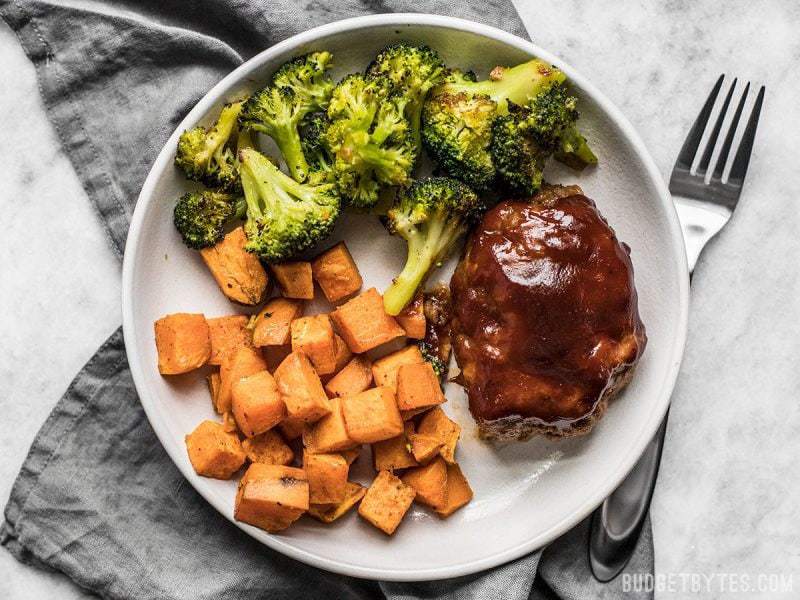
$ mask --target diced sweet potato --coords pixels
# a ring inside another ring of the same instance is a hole
[[[232,315],[207,319],[210,334],[211,346],[211,355],[207,364],[216,365],[221,365],[224,356],[243,346],[253,347],[252,334],[247,327],[249,319],[246,315]]]
[[[220,373],[216,371],[211,373],[207,377],[207,383],[209,390],[210,396],[212,400],[212,405],[216,405],[216,399],[218,395],[220,387]]]
[[[403,482],[412,487],[416,493],[415,501],[429,506],[437,510],[444,510],[447,505],[447,464],[440,456],[427,465],[411,469],[402,476]]]
[[[239,433],[239,429],[232,412],[229,411],[222,414],[222,421],[223,427],[226,432],[233,433]]]
[[[388,535],[392,535],[410,507],[415,497],[415,490],[388,471],[381,471],[373,481],[362,500],[358,510],[359,515]]]
[[[307,451],[314,453],[324,453],[337,452],[353,448],[358,445],[348,434],[344,418],[341,399],[335,398],[330,401],[331,412],[315,423],[306,427],[303,432],[303,441]]]
[[[223,294],[231,300],[244,305],[256,305],[263,299],[268,283],[268,276],[256,255],[245,250],[246,238],[243,228],[239,227],[226,235],[223,240],[214,246],[200,250],[201,255]]]
[[[257,350],[247,347],[241,347],[231,354],[224,357],[220,370],[220,387],[215,406],[216,411],[221,414],[231,410],[232,388],[234,382],[267,369],[266,363],[261,355]]]
[[[424,339],[426,334],[426,320],[423,308],[423,299],[422,295],[417,295],[415,299],[404,308],[395,318],[400,325],[405,331],[407,337],[417,339]]]
[[[260,463],[252,463],[240,481],[236,498],[234,514],[235,519],[255,526],[270,532],[276,532],[285,529],[301,516],[309,507],[309,487],[305,472],[301,469],[278,465],[271,465]]]
[[[372,368],[373,378],[376,385],[389,387],[396,391],[397,383],[397,377],[399,369],[402,365],[413,364],[421,364],[425,361],[418,346],[414,345],[410,345],[374,361]]]
[[[287,298],[310,300],[314,299],[314,290],[311,263],[304,261],[298,261],[270,265],[276,279],[281,287],[282,295]]]
[[[291,354],[291,344],[287,344],[282,346],[264,346],[262,349],[262,353],[268,365],[268,369],[272,372]]]
[[[209,329],[206,319],[203,314],[175,313],[161,318],[154,323],[155,341],[158,354],[158,370],[163,375],[169,375],[186,373],[206,364],[211,355],[211,345]]]
[[[362,279],[355,263],[344,242],[341,242],[319,255],[312,263],[312,270],[313,276],[320,286],[327,300],[331,303],[335,303],[352,295],[360,290],[362,283]]]
[[[373,363],[364,355],[357,355],[340,371],[325,384],[324,388],[329,397],[342,397],[356,394],[365,390],[372,384],[373,378],[371,367]]]
[[[222,424],[208,420],[199,424],[193,432],[186,436],[185,440],[190,461],[196,472],[200,475],[220,479],[230,479],[235,472],[244,464],[246,457],[237,434],[227,432]]]
[[[239,428],[245,436],[250,437],[265,432],[280,423],[286,415],[286,408],[273,377],[268,371],[264,370],[253,375],[234,381],[232,387],[232,411]]]
[[[361,451],[360,446],[355,448],[347,449],[340,452],[340,454],[344,457],[348,464],[348,465],[352,465],[359,456]]]
[[[303,457],[303,466],[309,482],[309,502],[313,504],[337,504],[345,500],[349,465],[343,456],[339,454],[315,454],[305,451]]]
[[[274,375],[282,398],[286,406],[288,416],[310,423],[314,422],[331,412],[330,404],[317,374],[308,358],[301,352],[292,352],[275,370]]]
[[[353,357],[353,355],[346,343],[338,334],[334,333],[335,361],[336,361],[334,373],[337,373],[343,369],[350,361]]]
[[[345,397],[341,399],[343,415],[348,435],[352,440],[361,443],[373,443],[400,435],[404,431],[403,422],[398,411],[394,394],[390,387],[379,387],[370,389],[355,395]]]
[[[413,433],[409,435],[412,454],[417,461],[421,464],[426,464],[439,455],[440,450],[444,444],[443,440],[436,436],[417,433]]]
[[[410,451],[410,444],[408,436],[413,433],[413,424],[406,422],[403,433],[395,437],[372,444],[373,465],[376,471],[386,470],[391,471],[418,466],[417,462]]]
[[[310,505],[308,512],[309,515],[325,523],[331,523],[345,514],[362,499],[366,492],[366,488],[356,483],[348,481],[346,485],[345,498],[340,503],[332,505],[328,504]]]
[[[283,465],[290,465],[294,458],[294,453],[290,447],[286,444],[280,434],[274,430],[268,430],[263,433],[242,441],[242,447],[248,458],[251,462],[256,463]]]
[[[290,343],[290,323],[302,315],[304,306],[302,301],[280,298],[275,298],[267,302],[253,319],[252,337],[254,345],[258,347],[271,346],[282,346]]]
[[[458,424],[448,418],[444,412],[440,407],[436,407],[425,414],[421,419],[417,428],[417,433],[432,436],[442,441],[442,447],[440,450],[440,454],[445,461],[451,464],[455,463],[455,451],[457,442],[460,435],[461,428]]]
[[[402,410],[400,411],[403,421],[408,421],[412,419],[416,416],[420,414],[425,412],[431,408],[429,407],[422,408],[409,410]]]
[[[319,375],[332,374],[336,369],[336,349],[333,329],[327,313],[297,318],[291,324],[291,340],[293,352],[302,352],[308,357]]]
[[[279,428],[285,439],[292,440],[299,438],[303,433],[306,423],[301,419],[287,416],[279,425]]]
[[[458,464],[447,464],[447,495],[446,503],[436,511],[440,517],[446,517],[465,505],[473,498],[473,493]]]
[[[340,306],[330,315],[338,331],[353,353],[361,353],[365,352],[406,334],[396,320],[385,312],[382,298],[375,288],[370,289]]]
[[[444,403],[446,399],[442,391],[439,380],[430,363],[425,361],[421,363],[400,365],[397,374],[397,400],[398,408],[402,411],[407,411],[426,408]]]

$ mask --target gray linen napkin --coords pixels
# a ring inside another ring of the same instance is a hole
[[[403,584],[370,582],[326,573],[293,561],[259,544],[219,515],[189,486],[161,448],[138,402],[125,355],[120,329],[110,337],[76,377],[39,432],[11,492],[0,534],[0,542],[21,561],[66,573],[73,581],[105,598],[169,599],[254,598],[506,598],[615,598],[623,594],[623,579],[602,587],[588,573],[585,545],[588,522],[581,524],[546,549],[485,573],[446,581]],[[105,226],[113,251],[122,256],[130,216],[140,187],[160,147],[183,116],[211,86],[248,57],[298,31],[346,17],[383,12],[429,12],[475,19],[525,37],[525,31],[509,0],[437,2],[433,0],[275,0],[268,2],[233,0],[127,0],[108,5],[89,0],[63,5],[48,1],[0,0],[0,15],[14,31],[36,68],[44,103],[61,142]],[[627,573],[651,574],[654,566],[649,523]],[[653,597],[625,590],[627,597]]]

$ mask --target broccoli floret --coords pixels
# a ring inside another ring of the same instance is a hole
[[[243,198],[234,194],[209,190],[205,190],[201,192],[189,192],[180,197],[174,208],[173,221],[176,228],[180,234],[185,245],[194,249],[200,249],[212,246],[221,241],[224,235],[224,228],[226,224],[235,218],[244,218],[245,211]]]
[[[270,262],[284,261],[308,249],[331,233],[339,213],[339,197],[333,184],[312,185],[300,183],[280,171],[267,157],[252,149],[242,149],[239,157],[242,182],[247,208],[247,219],[244,228],[248,240],[245,249]]]
[[[391,82],[393,91],[403,94],[407,100],[405,115],[409,122],[412,138],[416,148],[420,147],[420,125],[423,102],[430,89],[442,82],[448,73],[443,61],[435,51],[426,45],[416,45],[406,42],[398,42],[384,48],[366,70],[369,77],[385,77]]]
[[[563,85],[557,83],[536,96],[525,107],[508,102],[508,114],[497,117],[493,124],[490,151],[499,178],[512,193],[532,195],[541,187],[546,160],[555,153],[557,157],[562,151],[568,157],[565,162],[575,157],[580,163],[579,169],[596,162],[596,158],[589,148],[584,138],[578,133],[576,123],[579,115],[576,107],[577,99],[569,94]]]
[[[333,56],[327,52],[316,52],[295,58],[282,66],[273,76],[270,84],[252,96],[243,107],[239,120],[242,127],[259,131],[271,137],[278,146],[292,176],[296,181],[303,182],[307,180],[309,169],[300,139],[299,128],[304,118],[312,112],[326,109],[333,85],[326,73]]]
[[[240,186],[235,160],[236,155],[232,143],[238,132],[237,120],[242,109],[243,101],[224,105],[217,121],[209,129],[199,126],[183,132],[179,139],[175,159],[175,163],[190,180],[198,181],[210,187],[234,190]]]
[[[430,345],[424,341],[419,341],[417,344],[424,360],[430,363],[435,373],[440,380],[446,375],[448,369],[447,366]]]
[[[391,85],[386,78],[369,78],[361,74],[352,74],[343,79],[334,89],[328,108],[327,114],[330,121],[325,133],[325,144],[333,158],[333,175],[340,191],[350,206],[360,209],[370,209],[378,200],[381,186],[400,186],[408,184],[416,156],[416,149],[409,135],[408,121],[403,114],[407,100],[402,96],[391,91]]]
[[[306,118],[301,129],[301,141],[303,152],[307,160],[309,169],[309,182],[314,184],[323,183],[330,183],[334,181],[332,169],[332,158],[325,145],[325,135],[330,122],[325,113],[313,113]]]
[[[493,122],[496,117],[507,114],[511,103],[523,105],[552,84],[564,81],[565,76],[562,72],[540,60],[535,59],[511,68],[495,67],[487,81],[475,81],[467,75],[455,72],[448,77],[447,81],[433,90],[424,104],[422,120],[422,140],[428,152],[448,174],[462,180],[479,190],[487,190],[496,178],[496,170],[490,152]]]
[[[432,268],[440,265],[453,245],[481,215],[485,207],[478,195],[462,182],[447,177],[435,177],[415,182],[403,192],[383,220],[390,233],[398,235],[406,240],[408,247],[406,265],[384,294],[384,305],[388,314],[397,315],[414,296],[418,288]]]

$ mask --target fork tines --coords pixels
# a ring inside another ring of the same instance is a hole
[[[749,162],[766,88],[761,86],[754,101],[743,132],[740,137],[728,175],[723,183],[723,177],[734,143],[739,125],[750,91],[751,83],[747,82],[736,103],[736,109],[727,126],[725,135],[717,156],[712,165],[712,160],[732,102],[738,81],[735,77],[729,86],[714,123],[705,139],[705,145],[699,158],[696,169],[693,173],[692,166],[697,157],[723,84],[725,76],[721,75],[715,84],[700,113],[694,123],[680,151],[673,173],[673,179],[679,172],[684,180],[689,175],[695,182],[699,179],[713,187],[725,188],[722,196],[730,196],[733,192],[737,196],[742,186]],[[705,181],[709,169],[713,170],[708,182]]]

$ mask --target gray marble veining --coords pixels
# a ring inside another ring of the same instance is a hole
[[[625,3],[517,0],[517,5],[534,41],[565,59],[587,76],[619,106],[640,133],[666,179],[692,119],[715,78],[724,72],[768,85],[766,103],[743,198],[731,224],[707,249],[696,271],[687,353],[674,399],[663,464],[653,508],[657,574],[662,580],[655,597],[712,597],[796,597],[800,590],[800,443],[796,432],[800,426],[800,371],[796,367],[800,349],[800,202],[792,185],[798,174],[795,157],[800,156],[800,4],[780,0],[730,3],[681,1]],[[0,497],[4,502],[33,436],[74,374],[119,322],[120,270],[86,197],[47,120],[37,92],[34,71],[8,29],[0,23],[0,128],[4,132],[0,160],[5,167],[0,203],[4,226],[0,246],[0,270],[3,280],[0,296],[0,339],[5,343],[0,368],[0,409],[10,426],[0,438]],[[42,597],[81,598],[86,596],[65,578],[20,565],[6,552],[0,552],[0,568],[11,600]],[[744,590],[744,584],[758,587],[760,574],[791,576],[793,592]],[[49,244],[29,244],[34,232]]]

